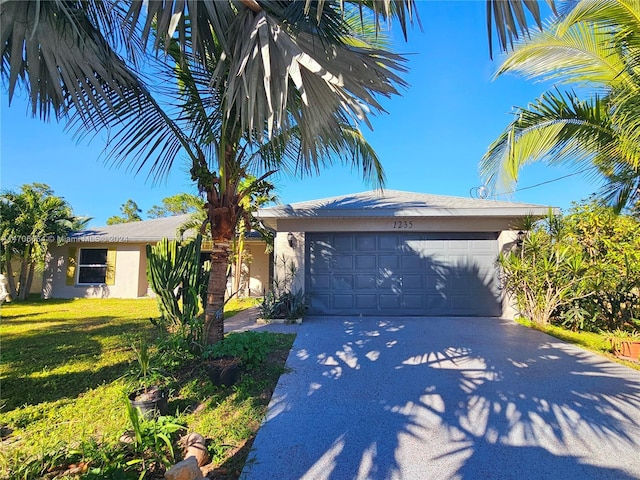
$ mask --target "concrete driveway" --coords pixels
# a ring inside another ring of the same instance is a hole
[[[515,323],[493,318],[308,318],[301,327],[288,360],[292,372],[281,377],[242,474],[243,480],[345,479],[564,479],[640,479],[640,373]]]

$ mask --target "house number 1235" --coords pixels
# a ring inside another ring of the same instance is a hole
[[[414,226],[413,225],[412,221],[394,221],[393,228],[396,229],[410,229]]]

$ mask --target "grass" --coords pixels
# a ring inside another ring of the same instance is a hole
[[[583,331],[579,332],[574,332],[555,325],[541,325],[526,319],[519,318],[515,321],[523,325],[543,332],[567,342],[606,357],[610,360],[620,363],[636,370],[640,370],[640,363],[625,360],[617,357],[612,353],[609,338],[612,335],[608,333],[600,333]]]
[[[135,364],[135,356],[130,346],[132,334],[154,338],[158,332],[148,319],[159,316],[154,299],[117,300],[109,299],[38,300],[3,305],[0,329],[2,343],[0,367],[0,426],[2,430],[0,449],[0,476],[16,476],[18,466],[40,461],[52,453],[96,443],[104,450],[116,449],[121,434],[131,427],[126,408],[127,381],[125,377]],[[208,439],[215,467],[224,468],[233,477],[241,468],[247,453],[243,447],[252,437],[259,426],[293,340],[293,335],[259,334],[268,345],[268,358],[256,370],[244,372],[239,383],[232,388],[214,387],[208,380],[196,358],[189,362],[181,358],[180,368],[173,372],[170,397],[170,413],[190,431],[196,431]],[[227,316],[253,305],[255,301],[233,299],[227,306]],[[29,478],[41,478],[36,472]]]

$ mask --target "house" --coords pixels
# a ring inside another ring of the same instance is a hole
[[[70,235],[65,244],[59,246],[51,245],[46,256],[42,291],[43,298],[74,298],[78,297],[121,298],[137,298],[151,295],[146,275],[146,244],[154,244],[163,238],[175,239],[178,228],[189,219],[189,214],[114,225],[81,231]],[[269,283],[270,255],[265,252],[265,244],[259,236],[249,235],[245,242],[245,250],[249,250],[251,261],[245,264],[246,274],[243,290],[244,295],[262,296]],[[203,258],[211,249],[211,242],[203,242],[202,248]]]
[[[306,291],[312,315],[417,315],[512,316],[513,312],[501,289],[496,260],[500,252],[510,250],[518,239],[519,223],[527,215],[542,217],[549,213],[548,206],[385,190],[368,192],[260,209],[258,215],[264,224],[276,233],[273,256],[265,253],[265,243],[257,237],[247,238],[251,261],[247,266],[244,294],[259,296],[276,280],[286,277],[292,265],[296,273],[292,288]],[[71,236],[65,245],[51,248],[47,257],[43,291],[44,298],[99,297],[135,298],[148,295],[145,246],[166,237],[172,238],[187,216],[176,216],[87,230]]]
[[[310,303],[310,315],[376,315],[395,316],[414,315],[437,316],[512,316],[514,312],[501,291],[499,273],[496,263],[499,253],[509,250],[518,239],[519,223],[527,215],[542,217],[548,215],[549,207],[537,205],[384,190],[382,194],[375,191],[261,209],[258,216],[266,226],[277,232],[274,247],[275,258],[284,258],[293,264],[298,273],[293,289],[304,289]],[[282,265],[275,265],[274,278],[286,276]]]

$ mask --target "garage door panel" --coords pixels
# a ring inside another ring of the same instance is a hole
[[[360,255],[355,256],[355,265],[357,271],[368,270],[375,271],[376,267],[376,257],[369,255],[366,256]]]
[[[382,309],[397,309],[399,310],[401,306],[400,302],[401,298],[400,295],[389,295],[383,294],[379,296],[379,307]]]
[[[331,276],[328,274],[316,274],[310,279],[310,283],[312,288],[317,291],[327,290],[331,289]]]
[[[389,290],[395,293],[402,291],[402,280],[400,276],[396,275],[379,275],[377,283],[377,288],[385,290]]]
[[[423,295],[419,295],[403,294],[402,299],[402,306],[403,308],[421,312],[424,311],[425,307],[424,297]]]
[[[352,309],[355,304],[354,299],[354,295],[348,295],[338,294],[333,296],[333,302],[334,308],[339,309]]]
[[[424,276],[415,274],[404,274],[402,277],[402,283],[403,291],[423,290],[425,287]]]
[[[333,242],[333,247],[336,252],[349,252],[354,250],[353,245],[353,237],[349,235],[335,235]]]
[[[378,258],[378,265],[380,269],[390,269],[395,272],[399,268],[400,262],[400,258],[396,255],[379,255]]]
[[[386,235],[378,237],[378,250],[383,251],[397,251],[402,244],[401,237],[398,235]]]
[[[333,263],[335,271],[349,271],[349,272],[353,271],[353,264],[354,266],[353,256],[349,255],[335,255]]]
[[[356,249],[359,251],[376,251],[376,235],[372,234],[367,234],[365,235],[358,235],[356,238]]]
[[[403,255],[400,260],[401,266],[401,270],[404,272],[420,272],[424,270],[424,264],[421,258],[417,256],[413,255],[411,256]]]
[[[501,308],[495,262],[497,255],[497,234],[431,233],[311,233],[307,234],[306,290],[311,299],[311,313],[323,315],[337,314],[358,315],[501,315]]]
[[[371,294],[355,294],[355,303],[357,308],[372,310],[377,310],[377,295]]]
[[[376,286],[376,274],[360,274],[355,276],[355,288],[358,290],[368,289],[375,290]]]
[[[334,275],[333,280],[331,286],[334,290],[338,291],[343,290],[354,290],[354,280],[353,275]]]

